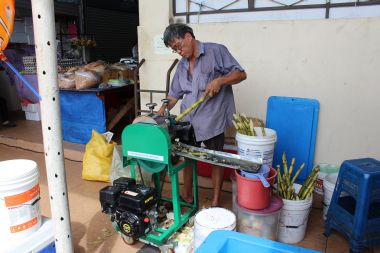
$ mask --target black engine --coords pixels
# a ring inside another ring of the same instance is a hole
[[[117,179],[113,182],[113,186],[107,186],[100,190],[100,201],[102,208],[102,212],[111,215],[111,220],[120,230],[125,235],[136,239],[149,233],[157,223],[157,195],[155,190],[150,187],[136,183],[135,179],[123,177]]]

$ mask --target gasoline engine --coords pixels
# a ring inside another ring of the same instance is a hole
[[[125,235],[131,238],[137,239],[147,234],[154,229],[157,224],[157,201],[158,201],[155,189],[141,184],[136,184],[135,179],[124,177],[116,179],[113,183],[113,186],[104,187],[100,192],[100,200],[103,212],[110,215],[114,227]]]

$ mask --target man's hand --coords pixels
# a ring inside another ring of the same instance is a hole
[[[166,107],[167,107],[169,111],[175,106],[178,100],[178,99],[175,98],[170,96],[167,96],[166,100],[167,98],[169,101],[168,105],[166,106],[164,103],[158,111],[157,114],[161,115],[162,117],[165,113],[165,111]]]
[[[207,85],[205,92],[205,97],[213,97],[213,96],[218,94],[220,90],[221,86],[221,83],[219,78],[217,78],[213,80]]]
[[[243,71],[238,70],[234,70],[226,76],[222,76],[215,79],[210,82],[207,86],[205,92],[205,97],[209,96],[210,97],[214,96],[214,95],[218,94],[222,86],[227,85],[231,85],[239,83],[244,80],[245,80],[247,76],[245,72]]]
[[[157,113],[158,115],[163,116],[165,111],[165,106],[162,106]]]

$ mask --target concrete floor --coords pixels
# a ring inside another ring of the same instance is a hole
[[[84,145],[73,144],[65,142],[65,162],[72,231],[75,253],[89,252],[93,253],[126,252],[152,252],[145,249],[140,249],[145,245],[139,242],[132,246],[126,245],[118,234],[112,228],[108,216],[101,213],[100,206],[98,198],[99,190],[109,184],[100,182],[86,181],[81,179],[82,165],[82,158],[84,149]],[[0,127],[0,160],[18,159],[22,158],[36,161],[39,167],[40,175],[41,200],[40,204],[42,214],[49,217],[51,216],[45,165],[44,161],[41,128],[40,122],[26,121],[21,119],[16,121],[17,126],[13,128],[8,128]],[[309,221],[305,239],[297,245],[307,248],[330,253],[342,253],[349,252],[349,246],[347,240],[334,231],[328,240],[322,235],[323,229],[322,209],[313,208],[309,217]],[[200,187],[199,191],[201,206],[209,206],[212,192],[209,187],[211,183],[209,179],[200,177]],[[231,209],[231,187],[229,182],[226,182],[222,195],[222,206]],[[368,249],[364,252],[380,252],[380,248]],[[168,192],[167,186],[170,184],[165,184],[164,192]]]

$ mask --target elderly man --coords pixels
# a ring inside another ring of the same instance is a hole
[[[220,44],[212,43],[206,43],[196,40],[192,28],[183,24],[171,24],[166,29],[164,33],[164,44],[182,57],[172,81],[171,87],[167,98],[169,99],[168,109],[172,109],[182,96],[181,111],[182,112],[203,95],[209,98],[197,108],[185,117],[183,121],[190,121],[194,131],[195,137],[194,144],[200,146],[203,141],[206,148],[219,151],[223,150],[224,142],[224,132],[227,127],[231,126],[232,122],[232,116],[235,111],[235,106],[233,92],[231,85],[237,84],[246,79],[246,74],[244,70],[231,54],[226,47]],[[213,165],[212,170],[213,198],[210,206],[219,206],[220,196],[220,192],[222,185],[224,172],[223,168]],[[192,189],[192,177],[191,168],[184,168],[184,188],[182,194],[182,199],[187,202],[193,202]],[[165,105],[159,111],[160,115],[164,113]]]

